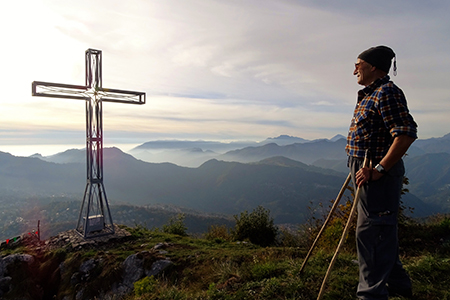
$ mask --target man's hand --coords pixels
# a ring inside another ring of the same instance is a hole
[[[355,174],[356,178],[356,183],[358,187],[360,187],[365,183],[369,181],[374,181],[379,179],[384,175],[372,168],[365,167],[363,168],[362,168]]]
[[[387,171],[397,163],[402,157],[406,152],[410,145],[414,142],[415,138],[405,135],[402,135],[395,137],[393,142],[390,148],[384,158],[379,162],[385,169]],[[379,179],[384,175],[371,168],[363,167],[355,174],[357,187],[361,187],[365,183],[370,180],[374,181]]]

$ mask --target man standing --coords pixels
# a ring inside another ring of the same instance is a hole
[[[348,134],[346,150],[349,157],[349,164],[354,184],[360,188],[360,200],[358,206],[358,214],[356,234],[359,268],[359,283],[357,293],[358,299],[386,299],[390,296],[398,295],[406,297],[412,297],[411,282],[399,259],[397,230],[400,199],[404,173],[403,156],[409,147],[417,137],[417,125],[408,110],[406,99],[401,89],[393,83],[388,75],[392,60],[394,57],[394,76],[396,72],[396,63],[395,54],[391,48],[384,46],[377,46],[364,51],[358,56],[354,72],[357,77],[358,84],[365,86],[358,94],[356,106]],[[372,166],[364,168],[363,161],[367,149]]]

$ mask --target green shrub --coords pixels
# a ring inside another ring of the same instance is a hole
[[[443,218],[440,222],[438,226],[440,227],[441,234],[450,234],[450,218],[446,217],[443,217]]]
[[[133,237],[140,238],[148,236],[150,234],[150,230],[148,229],[144,226],[140,224],[135,224],[135,227],[132,228],[128,228],[128,231],[131,233]]]
[[[278,228],[274,224],[274,220],[270,216],[270,211],[266,209],[259,205],[254,211],[249,214],[247,211],[242,212],[239,216],[235,215],[236,224],[234,229],[232,233],[234,240],[249,240],[251,243],[265,247],[274,244],[278,232]]]
[[[209,240],[213,240],[217,242],[222,241],[229,241],[233,238],[232,237],[226,225],[213,225],[208,228],[208,232],[205,235],[205,239]]]
[[[163,225],[163,232],[166,233],[174,234],[182,236],[187,236],[187,228],[184,223],[185,218],[185,214],[178,214],[178,215],[169,219],[169,224],[165,225]]]
[[[134,287],[135,295],[137,296],[141,296],[155,291],[157,286],[157,282],[154,276],[148,276],[134,283]]]
[[[217,289],[217,287],[215,283],[210,283],[208,288],[207,293],[208,299],[212,300],[221,299],[222,299],[222,295],[223,293]]]

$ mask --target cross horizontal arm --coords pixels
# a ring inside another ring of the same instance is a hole
[[[89,97],[86,93],[89,87],[84,86],[64,84],[46,82],[34,81],[32,84],[32,96],[50,97],[61,98],[75,99],[80,100],[84,100]]]
[[[55,83],[34,81],[32,84],[32,95],[37,96],[46,97],[63,98],[80,100],[84,100],[90,97],[96,96],[100,98],[102,102],[111,102],[131,104],[145,104],[146,99],[145,92],[128,91],[124,90],[112,89],[98,87],[94,89],[84,86]]]
[[[98,92],[101,96],[102,102],[113,102],[131,104],[145,104],[146,96],[145,92],[141,92],[121,90],[104,88],[97,88]]]

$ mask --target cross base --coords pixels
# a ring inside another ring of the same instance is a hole
[[[92,180],[89,180],[86,186],[85,192],[82,203],[78,219],[76,230],[79,234],[85,238],[97,237],[115,233],[114,226],[112,219],[110,210],[102,180],[92,184]]]
[[[116,234],[115,233],[114,225],[106,225],[102,230],[86,233],[83,232],[78,230],[79,229],[75,230],[80,236],[86,239],[93,238],[101,237],[104,236]]]

